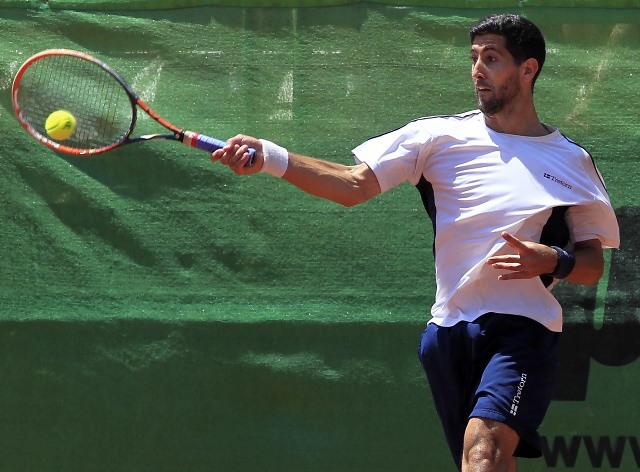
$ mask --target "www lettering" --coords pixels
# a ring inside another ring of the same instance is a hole
[[[573,436],[569,437],[557,436],[551,440],[543,435],[542,440],[542,453],[548,467],[573,468],[581,455],[585,454],[592,468],[619,468],[625,455],[631,454],[635,463],[636,467],[640,469],[640,443],[637,437],[631,436],[619,436],[615,437],[603,436],[596,438],[589,436]]]

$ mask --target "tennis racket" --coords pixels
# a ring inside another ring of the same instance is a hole
[[[17,117],[24,129],[37,140],[50,148],[63,153],[80,156],[89,156],[106,152],[128,144],[157,139],[180,141],[186,145],[209,152],[222,148],[226,142],[199,133],[178,128],[155,113],[132,89],[116,71],[103,62],[85,53],[63,49],[49,49],[30,57],[19,69],[12,85],[12,104]],[[51,112],[62,110],[70,112],[76,120],[75,132],[65,140],[56,140],[47,134],[45,123]],[[171,132],[167,134],[148,134],[135,137],[131,136],[136,124],[138,107],[145,112],[158,123]],[[250,159],[247,165],[252,165],[255,150],[249,149]]]

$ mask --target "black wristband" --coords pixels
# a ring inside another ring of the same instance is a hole
[[[549,274],[551,276],[557,279],[562,279],[566,277],[571,273],[575,266],[575,256],[574,254],[556,246],[551,246],[558,254],[557,264],[553,272]]]

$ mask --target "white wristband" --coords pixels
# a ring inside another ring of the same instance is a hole
[[[287,169],[289,161],[288,150],[268,140],[260,139],[262,145],[262,149],[264,162],[261,171],[269,173],[279,178],[283,176]]]

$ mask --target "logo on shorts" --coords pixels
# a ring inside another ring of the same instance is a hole
[[[517,387],[517,391],[512,401],[512,404],[510,410],[510,415],[516,416],[520,402],[523,391],[526,383],[527,377],[527,373],[522,373],[520,381]]]

